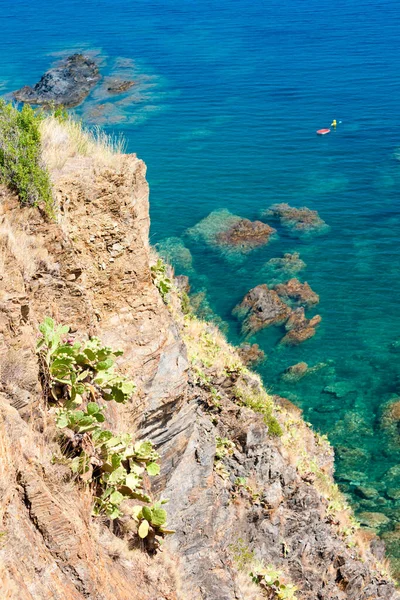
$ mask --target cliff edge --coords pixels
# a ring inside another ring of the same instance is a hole
[[[249,600],[267,598],[362,600],[399,598],[384,565],[384,544],[370,531],[360,531],[333,480],[333,455],[328,443],[305,424],[299,411],[285,399],[268,397],[260,382],[216,328],[192,316],[185,296],[174,286],[161,294],[154,275],[157,258],[149,245],[148,187],[143,163],[134,156],[116,152],[103,140],[94,140],[51,117],[42,124],[42,153],[51,175],[57,220],[48,220],[38,208],[25,206],[4,185],[0,191],[0,582],[6,600],[84,600]],[[106,344],[124,350],[118,368],[136,382],[137,390],[128,404],[106,404],[107,421],[114,431],[128,431],[137,439],[151,439],[161,457],[161,473],[153,479],[153,494],[168,497],[168,523],[176,532],[165,540],[160,551],[150,556],[119,520],[91,516],[94,491],[71,474],[68,464],[55,461],[61,442],[52,413],[44,396],[36,348],[38,325],[47,316],[70,327],[71,333],[83,338],[96,335]]]

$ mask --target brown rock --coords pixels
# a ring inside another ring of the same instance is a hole
[[[386,404],[383,410],[381,421],[381,425],[382,427],[390,437],[392,443],[396,446],[400,444],[400,397],[395,397]]]
[[[319,296],[312,289],[307,282],[301,283],[297,278],[293,278],[285,283],[279,284],[274,287],[279,296],[286,301],[291,300],[295,303],[306,307],[310,307],[319,303]]]
[[[304,308],[300,307],[293,311],[286,322],[285,327],[288,333],[283,338],[281,341],[282,344],[291,345],[297,345],[314,336],[316,332],[315,328],[321,321],[320,315],[315,315],[312,319],[308,319],[305,317]]]
[[[266,213],[266,216],[271,216],[277,218],[283,226],[298,234],[317,233],[324,233],[328,228],[327,224],[320,218],[317,211],[310,210],[306,207],[297,208],[293,207],[286,203],[279,203],[271,206]]]
[[[216,238],[217,243],[224,245],[235,247],[241,247],[249,251],[253,249],[267,244],[270,238],[277,231],[266,224],[259,221],[255,221],[253,222],[247,219],[240,219],[234,223],[230,228],[218,234]]]
[[[135,85],[135,81],[131,80],[112,79],[108,82],[107,87],[107,91],[110,93],[115,94],[119,94],[124,92],[128,90]]]
[[[238,348],[238,352],[243,362],[247,365],[254,365],[261,362],[265,359],[265,354],[260,348],[258,344],[243,344]]]
[[[282,301],[274,290],[269,289],[267,285],[263,284],[254,288],[248,292],[241,303],[234,309],[233,313],[239,317],[244,319],[242,329],[243,333],[248,334],[254,333],[266,327],[277,324],[282,324],[287,318],[291,312],[289,307]]]

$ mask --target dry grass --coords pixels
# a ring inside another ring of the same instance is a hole
[[[118,160],[119,156],[125,152],[125,141],[123,137],[117,137],[109,136],[99,128],[85,129],[81,123],[70,118],[63,122],[53,117],[47,117],[41,124],[42,150],[42,158],[50,172],[60,171],[69,159],[80,156],[89,157],[99,164],[105,166],[114,166]]]
[[[24,280],[29,281],[41,266],[47,270],[51,270],[52,266],[47,250],[39,244],[36,237],[27,233],[22,226],[9,220],[6,216],[0,226],[0,279],[4,277],[9,261],[10,256],[15,260],[22,274]]]

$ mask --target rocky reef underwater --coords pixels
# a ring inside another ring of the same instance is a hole
[[[400,477],[399,396],[395,393],[400,356],[396,339],[381,349],[378,364],[363,350],[354,352],[353,363],[332,358],[329,347],[318,345],[318,335],[313,348],[307,346],[324,324],[324,298],[303,279],[307,276],[307,264],[317,250],[320,237],[329,235],[330,228],[315,210],[293,207],[286,203],[273,205],[260,213],[260,220],[251,221],[222,209],[213,212],[185,232],[181,238],[167,238],[158,244],[159,253],[181,273],[189,276],[194,305],[202,317],[219,324],[239,347],[261,351],[262,357],[255,355],[254,364],[268,386],[277,393],[288,398],[303,410],[306,417],[322,432],[327,433],[335,448],[337,481],[350,500],[364,529],[379,532],[385,541],[394,565],[400,564],[400,530],[398,526]],[[216,258],[232,270],[232,278],[260,281],[250,289],[236,305],[215,311],[210,282],[200,252],[212,263]],[[267,246],[271,253],[279,237],[284,239],[288,250],[263,262],[259,251]],[[383,375],[378,365],[390,364]],[[316,306],[321,306],[321,315],[316,312]]]

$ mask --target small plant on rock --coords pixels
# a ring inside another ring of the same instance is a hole
[[[296,596],[295,593],[297,589],[292,583],[288,583],[284,575],[281,571],[270,565],[266,566],[268,567],[258,566],[251,571],[250,576],[255,584],[256,583],[266,590],[274,593],[274,597],[280,600],[296,600]]]
[[[167,303],[167,297],[173,286],[171,279],[167,276],[167,267],[160,257],[155,264],[151,268],[151,273],[153,281],[159,291],[164,302]]]

